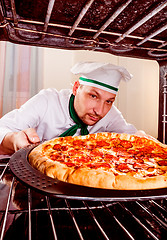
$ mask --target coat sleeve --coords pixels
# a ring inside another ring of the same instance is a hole
[[[120,111],[113,105],[110,111],[107,116],[108,121],[108,125],[107,126],[106,131],[110,132],[123,133],[134,134],[138,131],[137,130],[132,124],[126,122],[126,121]]]
[[[44,95],[42,91],[36,95],[29,100],[18,109],[16,109],[10,112],[3,116],[0,120],[0,143],[1,143],[5,135],[10,132],[16,132],[29,128],[36,128],[43,117],[47,108],[48,102],[46,97],[45,94]]]

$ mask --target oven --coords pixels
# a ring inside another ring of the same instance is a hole
[[[21,239],[35,240],[50,239],[101,239],[167,239],[167,189],[160,189],[144,191],[113,191],[92,189],[58,182],[56,186],[52,179],[35,172],[27,166],[26,160],[29,149],[25,148],[10,158],[2,156],[0,162],[0,240]],[[167,142],[167,43],[167,0],[127,0],[123,1],[95,0],[69,0],[65,1],[49,0],[21,0],[0,0],[0,40],[20,44],[61,49],[98,51],[125,57],[132,57],[157,61],[160,67],[159,80],[159,107],[158,138],[163,144]]]

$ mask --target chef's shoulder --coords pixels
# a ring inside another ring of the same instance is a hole
[[[69,100],[70,92],[69,90],[65,91],[64,90],[60,91],[55,90],[57,89],[51,88],[47,88],[49,89],[43,89],[38,93],[31,98],[25,103],[24,103],[18,111],[22,112],[22,113],[26,112],[34,113],[34,115],[38,114],[38,112],[40,116],[43,116],[49,108],[50,109],[51,109],[55,107],[55,104],[58,104],[62,102],[60,101],[66,102],[65,99]]]
[[[69,89],[63,89],[59,91],[55,88],[48,88],[46,89],[42,89],[37,95],[37,96],[47,99],[54,99],[58,98],[56,99],[60,98],[69,97],[70,93],[71,95],[71,90]]]

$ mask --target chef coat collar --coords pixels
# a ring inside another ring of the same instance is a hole
[[[89,134],[87,127],[87,125],[81,121],[77,114],[76,113],[74,107],[74,100],[75,96],[72,94],[69,101],[69,112],[71,117],[76,124],[71,127],[68,129],[58,137],[73,136],[79,128],[80,130],[81,128],[81,135],[85,135]]]

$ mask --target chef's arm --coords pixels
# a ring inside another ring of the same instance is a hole
[[[152,136],[147,134],[142,130],[138,130],[135,134],[136,136],[145,137],[149,139],[154,140],[154,141],[157,140],[156,138],[152,137]]]
[[[40,140],[35,130],[36,129],[30,128],[17,132],[10,132],[6,134],[0,145],[0,154],[11,154],[22,148],[27,146],[31,144],[39,142]]]
[[[135,134],[135,135],[140,136],[146,136],[147,134],[142,130],[138,130]]]

